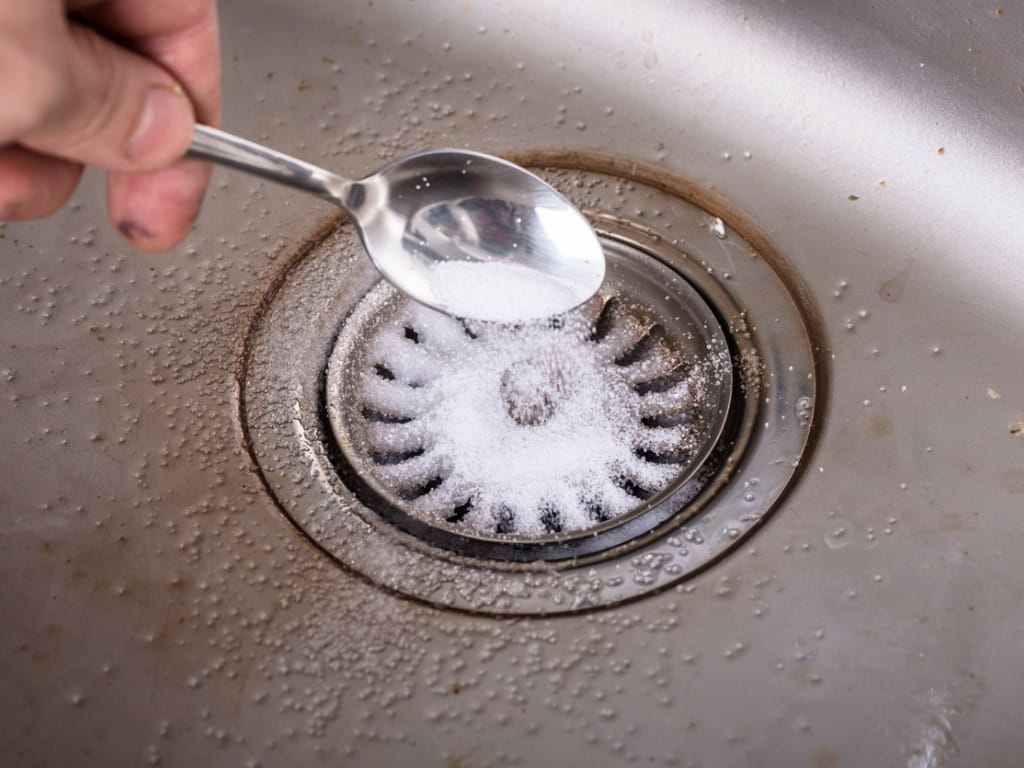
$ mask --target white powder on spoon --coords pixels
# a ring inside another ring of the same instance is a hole
[[[458,316],[500,323],[514,323],[545,318],[563,313],[575,307],[583,297],[569,283],[547,274],[515,263],[498,262],[441,261],[430,268],[431,285],[436,300]]]

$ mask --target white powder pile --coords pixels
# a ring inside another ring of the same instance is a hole
[[[459,523],[487,533],[506,532],[528,537],[587,528],[635,508],[641,501],[626,489],[630,486],[657,493],[679,473],[679,464],[652,462],[638,455],[644,452],[681,452],[694,448],[698,437],[687,424],[664,427],[643,426],[644,417],[656,413],[684,413],[707,395],[729,357],[721,353],[693,365],[689,374],[666,391],[640,395],[633,385],[666,373],[682,361],[663,344],[634,365],[616,365],[614,361],[634,344],[643,328],[624,322],[599,343],[589,340],[591,303],[571,314],[563,328],[535,325],[516,328],[482,323],[469,335],[460,321],[412,304],[399,317],[378,329],[372,343],[374,365],[363,376],[361,396],[370,409],[411,419],[405,423],[367,422],[368,453],[401,457],[387,463],[367,460],[365,466],[401,494],[440,478],[427,493],[407,502],[415,514],[430,520],[458,518]]]
[[[430,269],[430,283],[436,299],[450,309],[453,314],[478,320],[509,323],[540,319],[564,313],[577,305],[582,298],[577,289],[562,280],[539,271],[515,263],[498,262],[441,261]]]

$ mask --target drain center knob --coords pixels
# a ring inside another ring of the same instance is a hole
[[[528,358],[514,363],[502,373],[500,384],[500,394],[510,417],[521,426],[539,426],[548,422],[554,415],[567,390],[565,377],[560,367],[553,360],[546,358]]]

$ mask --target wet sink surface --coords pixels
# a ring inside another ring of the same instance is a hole
[[[276,274],[332,211],[315,201],[227,172],[217,174],[201,223],[183,247],[162,257],[127,253],[103,218],[101,179],[89,178],[72,207],[51,221],[0,229],[0,318],[6,333],[0,364],[3,609],[0,748],[7,764],[111,763],[337,764],[514,765],[534,763],[696,765],[1013,765],[1021,744],[1019,665],[1024,567],[1018,554],[1024,497],[1024,261],[1019,256],[1024,155],[1018,136],[1024,97],[1021,57],[1024,11],[977,3],[701,3],[512,7],[475,3],[346,5],[308,0],[295,4],[224,2],[227,127],[357,176],[404,150],[450,144],[501,153],[553,150],[602,155],[661,170],[708,190],[762,232],[804,283],[819,317],[831,384],[818,439],[800,480],[767,523],[732,555],[674,588],[621,607],[556,619],[494,619],[444,611],[402,599],[336,566],[290,524],[267,493],[242,442],[236,375],[244,336]]]

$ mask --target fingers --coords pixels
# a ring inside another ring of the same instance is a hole
[[[84,163],[111,170],[108,195],[113,220],[133,244],[151,251],[167,248],[182,237],[195,218],[210,172],[204,164],[182,161],[197,116],[205,122],[220,122],[220,74],[215,0],[37,0],[11,4],[0,17],[0,184],[0,217],[27,217],[52,212],[70,193]],[[130,179],[128,172],[146,172]]]
[[[43,156],[25,149],[11,146],[0,149],[0,220],[15,220],[46,216],[54,212],[64,204],[77,185],[82,169],[80,165],[54,157]]]
[[[220,65],[217,17],[215,0],[182,0],[172,3],[161,0],[77,0],[90,7],[83,11],[84,18],[103,31],[158,62],[177,78],[185,89],[194,105],[197,118],[204,123],[215,125],[220,123]],[[149,251],[166,249],[186,235],[196,217],[211,170],[209,164],[183,160],[165,170],[134,176],[112,173],[108,185],[108,201],[111,217],[121,234],[136,248]]]

